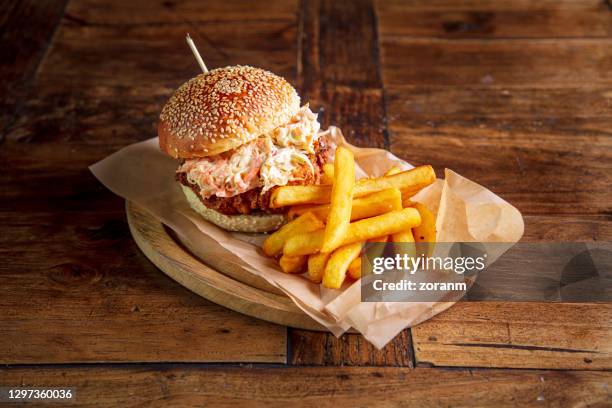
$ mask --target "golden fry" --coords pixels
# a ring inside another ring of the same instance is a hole
[[[377,257],[382,256],[385,250],[386,246],[387,245],[378,245],[380,246],[375,246],[368,249],[368,255],[373,258]],[[368,243],[385,243],[389,241],[391,237],[390,235],[386,235],[382,236],[373,238],[367,240]]]
[[[395,233],[415,227],[421,223],[421,218],[418,211],[412,207],[400,210],[394,211],[370,218],[363,219],[350,224],[343,240],[342,245],[358,242]],[[283,248],[284,253],[291,256],[303,255],[307,255],[319,252],[323,243],[324,235],[324,230],[319,230],[306,233],[298,234],[288,239]]]
[[[315,216],[321,220],[325,220],[327,215],[326,213],[324,217],[320,217],[316,214],[320,206],[326,206],[329,204],[316,205],[318,204],[305,204],[301,205],[291,206],[287,214],[288,219],[292,220],[308,212],[312,212]]]
[[[399,242],[414,243],[415,241],[412,232],[412,230],[407,230],[405,231],[401,231],[397,233],[391,235],[391,241],[394,242]]]
[[[358,256],[358,257],[353,260],[350,264],[347,272],[348,276],[355,280],[357,280],[361,278],[361,257]]]
[[[361,257],[352,262],[348,272],[349,276],[351,276],[355,279],[361,278]],[[383,255],[386,247],[386,245],[378,245],[380,246],[370,247],[367,253],[369,258],[375,258]],[[392,235],[385,235],[378,237],[372,238],[367,240],[368,243],[385,243],[389,241]],[[351,275],[351,267],[355,268],[358,266],[352,265],[358,262],[359,264],[359,272],[354,271]]]
[[[355,166],[353,153],[349,150],[343,147],[338,147],[335,152],[334,165],[334,180],[332,188],[331,202],[321,251],[325,253],[333,251],[341,245],[351,220],[351,214],[353,190],[355,182]]]
[[[431,184],[435,181],[435,174],[431,166],[427,165],[417,167],[413,169],[392,175],[379,178],[370,178],[362,179],[355,183],[353,190],[353,197],[362,197],[385,189],[394,188],[400,189],[404,198],[408,198],[415,194],[423,188]],[[271,198],[271,207],[276,208],[290,205],[307,204],[324,204],[330,202],[331,192],[331,186],[312,185],[310,186],[285,186],[276,188],[273,192]]]
[[[410,230],[401,231],[397,233],[391,235],[392,242],[400,244],[395,246],[395,251],[399,253],[405,254],[411,257],[416,257],[416,247],[411,228]]]
[[[420,203],[416,202],[413,204],[415,209],[419,212],[422,221],[420,225],[413,227],[412,231],[414,235],[414,240],[417,242],[423,242],[436,243],[436,221],[435,217],[431,211],[424,205]]]
[[[273,233],[264,241],[263,248],[264,254],[268,256],[275,256],[281,253],[283,246],[289,237],[299,233],[316,230],[324,227],[324,223],[312,213],[306,213],[284,225],[280,229]]]
[[[283,255],[279,260],[279,264],[283,272],[290,274],[302,273],[307,261],[308,257],[304,256],[297,256],[295,257]]]
[[[344,281],[349,264],[359,255],[363,245],[363,242],[356,242],[341,247],[335,250],[331,255],[326,265],[322,282],[324,287],[334,289],[339,289]]]
[[[369,179],[364,179],[362,183],[358,183],[355,187],[354,191],[354,195],[358,197],[372,193],[384,189],[393,188],[397,188],[401,190],[404,196],[411,196],[415,194],[423,188],[431,184],[435,181],[435,172],[431,166],[428,165],[424,166],[420,166],[410,170],[401,172],[390,176],[385,176],[381,178]]]
[[[334,165],[331,163],[325,163],[323,166],[323,173],[321,177],[321,184],[325,185],[329,185],[333,184],[334,176]]]
[[[387,176],[390,176],[402,172],[401,168],[397,167],[399,166],[395,166],[390,169],[383,175]]]
[[[291,256],[306,255],[314,254],[319,252],[323,242],[324,234],[324,229],[320,229],[320,230],[294,235],[287,240],[283,248],[283,253]]]
[[[364,197],[353,199],[351,213],[351,221],[355,221],[361,219],[376,216],[393,210],[402,209],[401,198],[401,192],[397,189],[387,189]],[[289,211],[289,218],[293,218],[296,216],[311,211],[318,219],[327,219],[329,212],[330,204],[316,205],[310,205],[293,206]]]
[[[308,276],[311,281],[317,283],[321,282],[326,264],[331,254],[329,253],[316,253],[308,256]]]
[[[331,186],[316,185],[288,186],[276,187],[273,191],[270,198],[270,208],[279,208],[285,206],[303,204],[322,204],[329,203],[331,192]]]

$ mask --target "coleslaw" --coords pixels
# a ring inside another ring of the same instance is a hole
[[[185,172],[190,183],[197,185],[200,189],[200,194],[205,198],[215,195],[219,197],[231,197],[262,186],[262,194],[273,187],[285,185],[292,181],[304,179],[304,171],[299,171],[299,164],[304,164],[313,175],[316,169],[307,155],[315,152],[314,148],[319,136],[320,125],[317,120],[317,116],[305,104],[287,124],[278,127],[268,134],[239,147],[229,157],[225,154],[209,157],[186,160],[176,172]]]

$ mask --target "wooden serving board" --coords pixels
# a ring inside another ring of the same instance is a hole
[[[213,302],[243,314],[279,324],[302,329],[325,331],[326,329],[303,312],[286,295],[269,290],[261,282],[252,285],[244,282],[251,273],[247,271],[237,271],[235,266],[224,267],[213,259],[207,259],[206,253],[193,254],[167,227],[145,210],[133,203],[126,202],[127,218],[132,236],[140,249],[159,269],[186,288]],[[214,263],[216,268],[208,266]]]

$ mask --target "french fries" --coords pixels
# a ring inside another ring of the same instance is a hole
[[[323,166],[323,172],[321,180],[321,184],[324,185],[329,185],[333,184],[334,176],[334,165],[330,163],[325,163]]]
[[[347,273],[348,276],[355,280],[357,280],[361,278],[361,257],[358,256],[351,262],[348,268]]]
[[[312,232],[297,234],[288,239],[283,247],[283,253],[293,256],[314,254],[320,252],[324,237],[324,229],[320,229]]]
[[[339,289],[344,281],[349,265],[354,259],[358,257],[363,246],[363,242],[356,242],[341,247],[335,250],[331,255],[325,267],[322,283],[324,287],[334,289]]]
[[[313,204],[304,204],[302,205],[291,206],[287,214],[288,220],[292,220],[307,212],[312,212],[316,216],[321,219],[326,219],[327,215],[327,212],[325,212],[325,217],[320,217],[317,214],[320,209],[324,207],[329,208],[329,204],[319,204],[321,205]]]
[[[399,232],[403,230],[408,230],[420,224],[421,222],[420,216],[417,210],[413,208],[405,208],[405,209],[394,211],[374,217],[364,219],[350,224],[341,245],[345,245]],[[288,239],[283,248],[283,253],[290,256],[309,255],[320,251],[323,244],[325,230],[322,229],[314,231],[295,235]]]
[[[391,235],[391,241],[400,244],[395,246],[395,251],[406,254],[410,257],[416,257],[416,247],[414,238],[412,230],[408,230],[402,231]]]
[[[282,271],[289,274],[302,273],[307,261],[308,257],[304,256],[298,256],[294,257],[283,255],[279,260],[279,264]]]
[[[353,153],[349,150],[341,146],[336,149],[334,164],[334,181],[332,187],[331,201],[321,251],[325,253],[331,252],[340,246],[343,240],[350,223],[352,203],[353,189],[355,182],[355,166]]]
[[[419,213],[422,221],[420,225],[413,227],[414,240],[417,242],[425,242],[432,243],[436,242],[436,221],[435,217],[431,211],[424,205],[420,203],[416,202],[412,204]]]
[[[311,281],[317,283],[321,283],[326,263],[332,253],[318,253],[308,256],[308,276]]]
[[[325,204],[330,202],[331,192],[331,186],[325,185],[307,185],[305,186],[288,186],[276,187],[272,192],[270,199],[270,207],[273,208],[302,204]]]
[[[435,181],[435,172],[431,166],[427,165],[417,167],[413,169],[402,172],[389,176],[385,176],[381,178],[367,179],[355,186],[354,194],[357,198],[383,189],[394,188],[401,189],[403,197],[408,197],[414,195],[423,188],[431,184]]]
[[[351,213],[351,221],[355,221],[361,219],[376,216],[394,210],[402,208],[401,193],[398,189],[386,189],[361,198],[353,199]],[[327,219],[330,208],[330,204],[324,204],[322,205],[304,205],[291,207],[288,215],[290,219],[307,212],[312,212],[318,219]]]
[[[413,207],[414,206],[414,202],[412,201],[410,197],[407,197],[402,199],[402,204],[403,208],[409,207]]]
[[[402,191],[402,196],[406,198],[410,197],[423,188],[431,184],[435,181],[435,174],[433,168],[428,165],[417,167],[413,169],[388,176],[384,176],[380,178],[369,178],[360,180],[356,182],[353,191],[353,197],[362,197],[385,189],[396,188]],[[321,204],[330,203],[332,187],[319,185],[317,186],[285,186],[276,188],[272,193],[270,200],[270,204],[272,208],[302,204]]]
[[[352,152],[344,147],[337,147],[333,165],[325,164],[322,169],[321,185],[279,187],[273,190],[270,199],[270,207],[275,208],[289,206],[288,217],[291,221],[264,240],[263,251],[267,256],[276,257],[283,272],[293,274],[304,273],[312,283],[321,283],[325,288],[340,289],[347,276],[355,281],[362,277],[362,268],[368,272],[369,257],[383,256],[388,249],[384,243],[389,242],[406,244],[409,255],[416,256],[416,242],[435,242],[435,217],[424,205],[411,201],[412,196],[435,181],[435,174],[431,166],[421,166],[404,172],[398,167],[392,167],[381,177],[355,180],[355,162]],[[368,250],[368,257],[359,257],[366,243],[378,242],[383,244]]]
[[[395,166],[390,169],[383,175],[388,176],[389,176],[403,172],[402,171],[399,167]]]
[[[313,231],[324,227],[324,223],[312,213],[305,213],[296,219],[286,224],[267,238],[264,242],[263,247],[263,251],[266,256],[274,257],[281,253],[285,241],[291,236],[299,232]]]
[[[348,268],[347,273],[348,276],[355,280],[361,279],[361,272],[362,258],[357,256],[351,263]],[[387,243],[390,237],[389,235],[385,235],[385,236],[373,238],[368,240],[367,242],[374,243]],[[384,251],[384,246],[380,246],[380,255],[375,255],[372,253],[369,254],[369,256],[374,257],[382,255]]]
[[[401,231],[397,233],[391,235],[391,241],[394,242],[401,242],[414,243],[415,241],[414,236],[413,238],[412,230],[407,230],[405,231]]]

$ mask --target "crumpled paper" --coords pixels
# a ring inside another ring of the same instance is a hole
[[[160,151],[157,137],[124,148],[90,167],[93,174],[108,188],[116,194],[141,206],[171,228],[198,253],[214,253],[216,259],[250,271],[255,279],[260,278],[292,299],[299,308],[338,337],[352,327],[380,349],[402,330],[426,320],[453,305],[457,299],[448,300],[443,295],[437,302],[389,302],[367,303],[361,302],[359,282],[344,285],[341,290],[331,290],[312,283],[302,276],[284,274],[273,259],[265,257],[260,248],[264,236],[227,232],[204,220],[191,210],[174,178],[177,162]],[[517,242],[523,234],[524,224],[520,211],[490,191],[450,170],[445,170],[445,179],[439,179],[411,199],[424,204],[437,214],[437,242]],[[394,165],[407,170],[414,166],[381,149],[356,147],[346,143],[339,129],[331,126],[326,132],[338,145],[343,144],[354,152],[358,177],[382,175]]]

